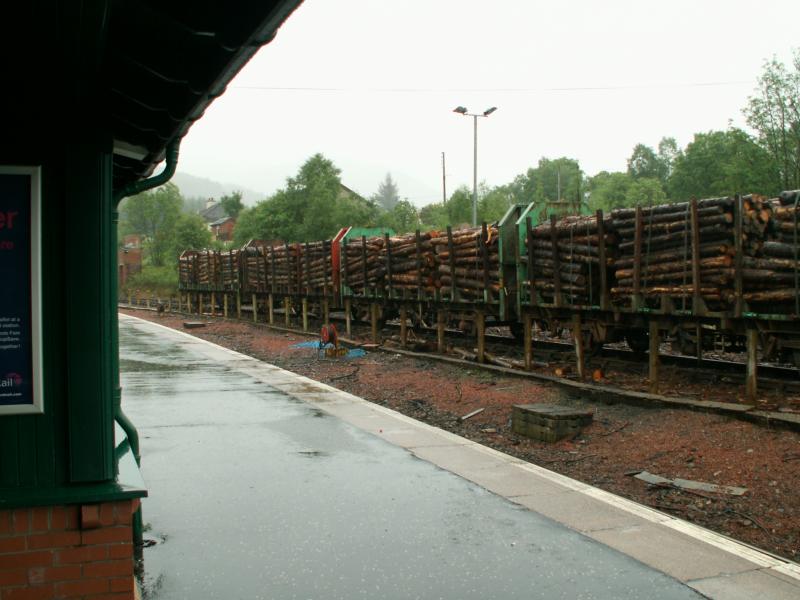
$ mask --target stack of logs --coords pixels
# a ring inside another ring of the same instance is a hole
[[[599,223],[597,216],[565,216],[557,221],[553,220],[531,228],[525,242],[526,252],[520,252],[520,260],[524,263],[529,263],[528,280],[521,282],[523,289],[530,293],[531,283],[543,302],[550,303],[563,303],[575,305],[595,305],[599,303],[601,292],[601,269],[607,269],[613,262],[616,238],[612,230],[610,217],[606,217]],[[605,255],[605,265],[601,265],[601,254]],[[601,235],[605,250],[601,252]]]
[[[303,292],[308,295],[324,295],[333,293],[333,281],[331,247],[332,243],[329,239],[324,241],[310,242],[299,245],[301,277]]]
[[[193,250],[184,251],[179,258],[179,264],[178,268],[179,272],[179,283],[182,288],[189,289],[194,286],[196,282],[195,273],[195,263],[194,258],[197,252]]]
[[[666,297],[685,300],[695,294],[723,309],[736,301],[737,254],[735,242],[735,197],[697,200],[696,234],[693,229],[691,203],[687,202],[641,208],[641,227],[638,239],[636,233],[637,209],[619,209],[612,211],[612,224],[619,237],[619,257],[615,262],[616,283],[611,295],[618,301],[636,293],[645,298]],[[740,263],[738,267],[742,282],[743,300],[756,302],[793,297],[783,284],[789,282],[789,274],[781,271],[789,266],[783,260],[794,247],[771,238],[781,213],[775,202],[755,194],[741,198],[742,223]]]
[[[265,246],[253,243],[249,243],[242,248],[240,253],[242,289],[246,293],[263,292],[267,290],[267,264],[265,258],[266,254],[266,250]]]
[[[238,290],[240,278],[240,252],[237,248],[219,252],[219,259],[221,271],[221,281],[223,289],[228,290]]]
[[[381,295],[385,294],[402,298],[409,291],[415,294],[417,290],[431,294],[439,289],[444,297],[459,299],[482,299],[486,289],[490,294],[499,292],[499,260],[497,227],[485,225],[481,228],[468,228],[447,233],[435,231],[394,236],[376,237],[348,240],[343,255],[343,270],[345,282],[357,296],[367,290]]]
[[[758,248],[757,256],[746,255],[743,260],[743,276],[746,282],[744,287],[743,300],[756,305],[767,302],[772,303],[768,310],[776,312],[795,312],[798,307],[797,299],[800,286],[800,201],[800,191],[782,192],[779,197],[765,203],[762,209],[765,222],[768,218],[765,238]]]
[[[297,244],[284,244],[265,247],[265,257],[268,289],[284,293],[299,293],[300,289],[301,263],[301,246]]]
[[[380,260],[380,253],[384,243],[384,238],[377,237],[361,238],[346,240],[342,250],[342,257],[343,281],[356,295],[363,295],[366,289],[373,286],[377,286],[384,274],[385,269]]]
[[[376,237],[348,240],[344,257],[343,271],[345,275],[345,283],[357,294],[363,294],[366,288],[380,294],[388,292],[392,295],[404,296],[404,290],[421,290],[433,293],[435,282],[435,258],[433,252],[432,240],[437,236],[437,232],[428,232],[394,236]]]
[[[436,276],[434,285],[439,288],[443,296],[455,299],[493,301],[500,290],[498,230],[496,226],[484,224],[482,227],[461,229],[433,238],[431,242],[435,252]]]
[[[693,268],[693,236],[691,203],[685,202],[640,208],[641,226],[637,237],[637,208],[625,208],[612,211],[612,225],[620,240],[618,246],[619,256],[615,262],[616,285],[611,290],[612,298],[619,300],[636,293],[646,298],[663,297],[687,299],[694,295],[695,287],[694,275],[699,275],[699,294],[704,300],[721,302],[723,291],[733,286],[734,224],[734,198],[727,197],[701,200],[697,202],[697,236],[699,261],[696,272]]]
[[[389,237],[385,235],[379,253],[379,266],[377,270],[382,278],[390,296],[400,296],[407,295],[406,290],[421,290],[431,293],[434,288],[434,268],[435,262],[432,250],[432,240],[437,234],[436,232],[418,233]]]
[[[202,286],[218,287],[220,280],[220,262],[218,253],[215,250],[205,249],[196,252],[194,257],[195,269],[195,284]]]

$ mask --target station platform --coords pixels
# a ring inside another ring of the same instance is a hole
[[[144,550],[145,596],[149,598],[311,599],[646,598],[794,599],[800,597],[800,566],[673,517],[472,442],[334,388],[158,324],[120,314],[120,345],[124,409],[140,431],[143,474],[150,494],[142,504],[149,537],[159,542]]]

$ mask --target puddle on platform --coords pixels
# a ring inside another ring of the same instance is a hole
[[[182,363],[178,364],[174,363],[154,362],[125,358],[120,358],[120,370],[127,373],[134,372],[140,372],[155,371],[160,372],[183,371],[196,370],[202,365],[187,363]]]
[[[295,453],[299,455],[310,458],[325,457],[331,456],[329,452],[318,450],[302,450]]]

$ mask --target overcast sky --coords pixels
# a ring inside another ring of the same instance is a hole
[[[320,151],[342,170],[342,182],[368,197],[390,171],[402,196],[420,206],[442,198],[441,152],[445,152],[448,194],[460,184],[472,185],[473,120],[451,112],[459,104],[477,112],[496,105],[499,110],[478,122],[478,178],[491,186],[508,182],[544,157],[575,157],[589,176],[603,170],[623,170],[636,143],[656,146],[662,136],[673,136],[683,148],[696,132],[745,125],[741,112],[766,59],[775,55],[788,64],[792,47],[799,46],[800,1],[680,0],[649,1],[535,0],[305,0],[268,46],[264,46],[189,132],[181,148],[180,171],[237,184],[269,194],[280,188],[308,157]]]

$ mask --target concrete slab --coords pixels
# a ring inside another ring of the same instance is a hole
[[[473,443],[456,446],[430,446],[410,448],[411,453],[421,459],[434,464],[443,469],[462,476],[469,473],[473,473],[477,470],[488,469],[496,469],[513,462],[484,453],[478,445]]]
[[[798,600],[798,588],[795,581],[787,581],[775,576],[766,570],[756,570],[741,573],[691,581],[687,582],[689,586],[708,597],[718,600],[752,600],[759,597],[771,600]],[[764,596],[764,590],[769,590],[769,596]]]
[[[526,506],[525,498],[556,495],[568,493],[570,490],[561,485],[541,479],[529,477],[527,473],[521,469],[519,464],[505,463],[499,466],[490,469],[482,468],[462,471],[461,476],[494,493],[507,498],[518,504]]]
[[[682,581],[687,581],[755,570],[757,566],[750,561],[690,537],[684,534],[656,524],[646,523],[630,527],[593,531],[586,533],[589,537],[618,550],[648,565],[658,569]]]
[[[623,509],[603,503],[579,491],[565,491],[559,494],[536,493],[512,498],[512,500],[538,513],[565,524],[578,531],[585,532],[600,531],[625,527],[642,526],[648,524],[642,518]]]
[[[465,445],[472,443],[468,440],[460,437],[453,439],[427,430],[411,427],[406,424],[402,424],[396,428],[385,428],[379,435],[379,436],[395,445],[408,449],[427,447],[456,446]]]

